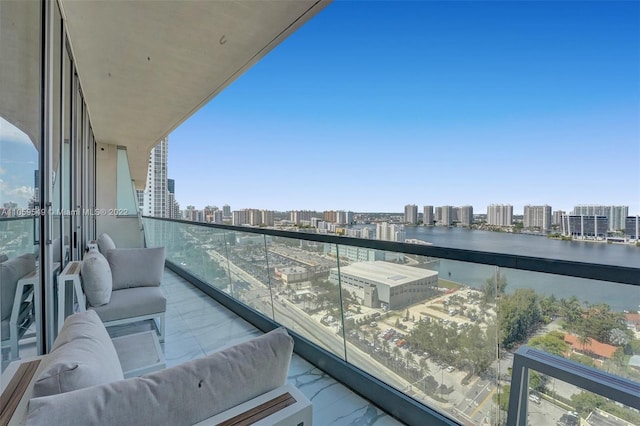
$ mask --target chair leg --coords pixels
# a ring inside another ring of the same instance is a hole
[[[160,324],[159,329],[159,342],[164,342],[165,336],[165,315],[164,313],[160,315],[159,320]]]

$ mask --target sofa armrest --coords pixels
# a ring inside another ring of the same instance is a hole
[[[158,248],[132,248],[112,249],[107,252],[106,257],[110,265],[113,281],[113,291],[125,288],[149,286],[160,286],[164,272],[165,252],[164,246]]]

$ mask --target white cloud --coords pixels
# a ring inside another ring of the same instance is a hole
[[[17,204],[21,207],[26,207],[34,194],[34,188],[30,186],[26,186],[10,187],[8,183],[0,179],[0,206],[4,203],[9,202],[13,202]]]
[[[22,143],[32,145],[31,141],[27,135],[12,124],[4,119],[5,118],[0,117],[0,141],[10,141]]]

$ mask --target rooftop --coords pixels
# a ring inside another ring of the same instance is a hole
[[[439,274],[435,271],[400,265],[383,261],[374,261],[372,262],[361,262],[346,266],[340,266],[340,273],[352,275],[387,285],[391,287],[406,284],[418,280],[433,277]]]

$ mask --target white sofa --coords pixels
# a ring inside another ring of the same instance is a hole
[[[293,348],[293,341],[284,328],[278,329],[251,340],[202,358],[136,378],[124,379],[114,347],[102,323],[94,312],[87,311],[68,317],[50,353],[42,358],[9,424],[46,425],[192,425],[218,416],[224,412],[279,388],[285,384]],[[310,403],[307,419],[305,426],[310,424]]]

